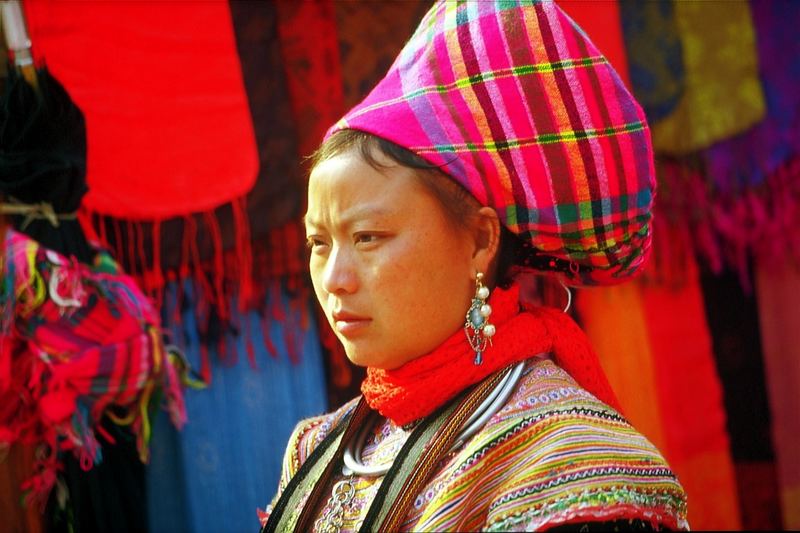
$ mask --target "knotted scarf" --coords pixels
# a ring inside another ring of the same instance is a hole
[[[464,331],[459,330],[433,351],[392,370],[369,368],[361,390],[370,406],[399,425],[404,425],[426,416],[465,389],[504,367],[542,353],[552,353],[557,364],[566,370],[580,385],[602,401],[619,410],[617,401],[587,337],[567,314],[558,309],[526,306],[521,309],[519,301],[519,286],[515,284],[507,290],[496,288],[488,300],[493,310],[489,321],[497,327],[491,346],[486,349],[482,365],[474,365],[474,352],[468,342]]]

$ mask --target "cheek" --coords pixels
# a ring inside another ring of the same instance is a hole
[[[318,258],[312,257],[309,262],[309,272],[311,279],[313,288],[318,301],[324,310],[325,308],[325,300],[327,297],[322,285],[324,268],[324,262]]]
[[[375,280],[383,290],[375,291],[383,295],[382,302],[396,316],[394,324],[411,324],[414,329],[432,320],[450,325],[461,321],[467,308],[471,289],[469,255],[457,242],[442,236],[428,234],[410,240],[375,268]]]

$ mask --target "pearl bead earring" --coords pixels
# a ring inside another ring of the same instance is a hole
[[[464,329],[471,348],[475,351],[474,365],[478,365],[482,364],[483,358],[483,354],[486,350],[487,344],[491,345],[491,339],[496,331],[495,326],[488,321],[492,311],[491,306],[486,302],[490,293],[489,289],[482,284],[483,273],[478,272],[476,276],[476,286],[475,295],[472,300],[471,305],[466,315]]]

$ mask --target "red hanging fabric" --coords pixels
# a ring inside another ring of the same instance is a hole
[[[652,285],[642,284],[641,294],[653,358],[656,381],[666,446],[665,454],[692,502],[689,508],[689,522],[698,530],[710,529],[733,530],[741,528],[739,508],[720,380],[717,374],[696,263],[692,256],[686,256],[686,282],[684,286]]]
[[[195,1],[158,3],[140,2],[26,2],[24,3],[35,56],[61,81],[86,116],[88,143],[87,181],[90,189],[83,203],[91,211],[126,219],[159,219],[212,209],[244,195],[253,185],[258,168],[254,133],[240,67],[228,3]]]
[[[758,257],[756,264],[755,274],[761,336],[772,420],[772,437],[774,442],[781,503],[783,515],[783,525],[787,531],[800,529],[800,454],[798,450],[797,439],[800,432],[800,396],[798,392],[800,385],[800,316],[797,312],[797,296],[800,292],[800,267],[790,262],[773,264]]]

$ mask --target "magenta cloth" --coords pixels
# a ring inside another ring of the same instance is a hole
[[[329,130],[328,135],[348,127],[380,136],[409,149],[445,171],[485,205],[492,206],[508,229],[528,240],[546,261],[532,265],[537,269],[560,270],[568,283],[589,285],[621,283],[638,270],[647,257],[650,244],[650,222],[655,183],[651,143],[645,115],[608,62],[576,24],[553,2],[438,2],[431,8],[384,78],[365,99]]]

